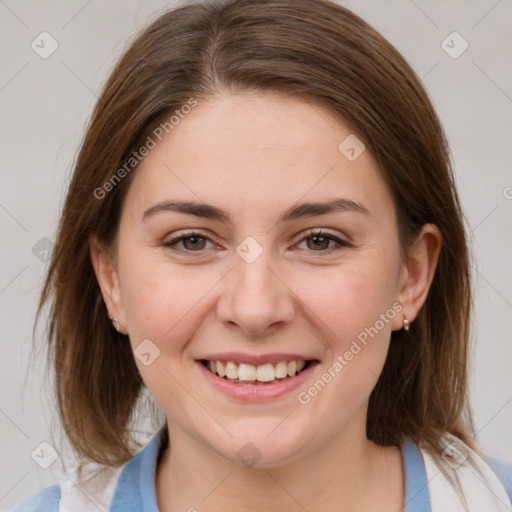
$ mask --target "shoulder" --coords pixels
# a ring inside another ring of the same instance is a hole
[[[144,448],[125,464],[116,468],[94,464],[90,464],[80,469],[76,467],[70,471],[63,483],[54,485],[43,490],[34,496],[20,503],[8,512],[98,512],[98,510],[112,510],[124,512],[142,510],[158,510],[156,503],[156,497],[154,487],[154,474],[159,452],[165,441],[165,428],[162,428]]]
[[[61,494],[61,489],[59,483],[46,488],[35,495],[19,503],[7,512],[39,512],[43,511],[48,512],[58,512]]]
[[[512,502],[512,463],[507,462],[491,456],[486,456],[485,459],[486,462],[497,476],[504,487],[506,491],[511,502]]]
[[[90,466],[86,471],[75,469],[67,475],[68,479],[62,483],[50,486],[32,497],[19,503],[8,512],[77,512],[96,512],[100,510],[108,510],[120,476],[124,466],[117,468]]]
[[[440,454],[435,453],[430,449],[422,447],[421,452],[423,456],[429,485],[432,505],[432,511],[449,509],[454,511],[463,510],[475,511],[490,510],[498,512],[511,510],[511,492],[512,466],[504,461],[479,455],[459,439],[450,434],[446,434],[441,441]]]

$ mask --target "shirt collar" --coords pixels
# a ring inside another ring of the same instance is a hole
[[[431,503],[429,487],[423,457],[419,448],[409,437],[405,436],[402,445],[402,457],[405,479],[405,487],[404,512],[431,512]]]

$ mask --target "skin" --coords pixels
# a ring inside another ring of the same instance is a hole
[[[393,200],[368,150],[351,162],[337,148],[353,130],[323,107],[273,93],[221,93],[202,101],[142,160],[126,197],[115,248],[108,252],[91,237],[91,257],[110,316],[118,318],[120,331],[128,333],[133,349],[148,337],[161,353],[148,367],[135,359],[145,384],[164,411],[168,420],[171,449],[166,449],[157,468],[155,484],[160,511],[266,510],[310,511],[397,510],[403,507],[404,485],[400,449],[377,446],[366,438],[365,428],[369,397],[385,362],[392,330],[402,329],[404,314],[412,323],[427,296],[442,243],[437,227],[426,224],[402,262]],[[353,339],[399,302],[402,308],[308,405],[299,404],[296,391],[267,402],[244,403],[217,392],[200,373],[194,360],[208,353],[235,351],[252,354],[297,353],[321,361],[300,391],[308,389],[350,346]],[[343,211],[277,224],[278,217],[286,208],[305,201],[324,201],[342,196],[365,206],[370,212]],[[144,210],[169,198],[207,202],[229,211],[233,224],[167,211],[142,220]],[[248,235],[254,238],[264,251],[254,262],[248,264],[235,250]],[[249,441],[257,447],[262,457],[252,469],[241,463],[236,454]],[[335,242],[313,243],[308,228],[325,228],[352,246],[338,246]],[[170,248],[162,244],[189,229],[199,230],[199,250],[189,239]]]

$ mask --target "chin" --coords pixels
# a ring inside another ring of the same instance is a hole
[[[273,420],[271,428],[261,428],[255,429],[258,433],[257,435],[241,434],[230,437],[224,436],[221,444],[218,437],[206,440],[206,444],[214,451],[231,461],[247,468],[266,469],[280,467],[295,461],[306,448],[312,444],[306,440],[305,433],[280,432],[276,426],[280,423]],[[249,426],[247,431],[251,430]]]

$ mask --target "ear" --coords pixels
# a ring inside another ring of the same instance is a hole
[[[404,317],[412,323],[426,300],[435,272],[442,244],[442,236],[437,226],[433,224],[425,224],[416,239],[409,248],[407,255],[407,261],[402,264],[399,280],[397,301],[401,304],[403,308],[400,314],[396,315],[392,330],[400,330],[403,326]]]
[[[101,290],[102,296],[107,308],[110,319],[117,318],[119,323],[115,326],[122,334],[128,334],[123,326],[126,326],[126,320],[118,276],[115,264],[111,255],[99,242],[96,236],[90,236],[89,241],[90,255],[93,267]]]

